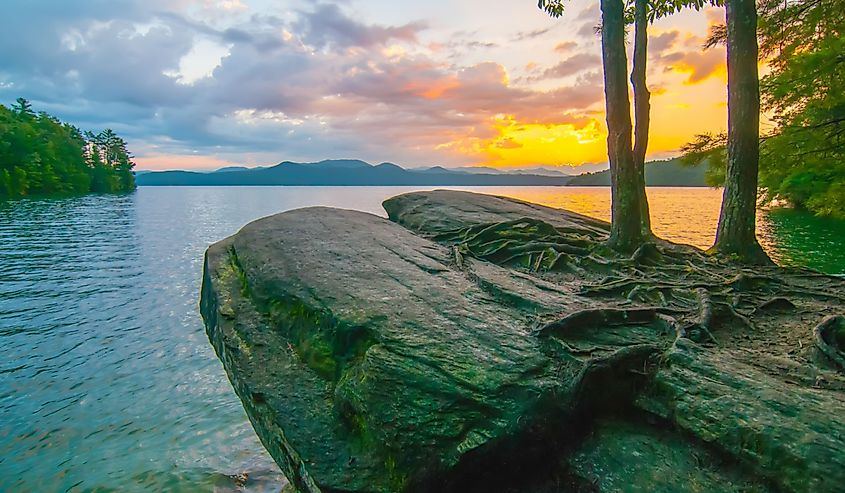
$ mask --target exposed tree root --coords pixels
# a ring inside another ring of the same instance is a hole
[[[718,343],[720,332],[740,330],[746,334],[755,330],[754,317],[796,310],[792,298],[845,301],[836,290],[825,290],[824,281],[840,282],[836,278],[796,268],[784,277],[784,271],[763,267],[752,270],[723,258],[712,257],[692,247],[657,240],[641,245],[631,256],[624,256],[608,248],[599,236],[574,228],[559,228],[537,219],[524,218],[518,220],[478,225],[439,235],[434,240],[453,246],[456,264],[461,268],[465,255],[555,280],[575,278],[582,283],[579,296],[606,299],[607,307],[573,313],[540,329],[537,334],[560,333],[576,326],[651,323],[655,316],[672,317],[680,335],[700,342]]]
[[[539,336],[558,335],[577,329],[614,325],[635,325],[653,323],[660,319],[661,315],[653,308],[624,309],[610,308],[600,308],[582,310],[575,312],[541,327],[534,332]]]
[[[830,316],[826,318],[813,329],[813,333],[814,343],[818,351],[841,371],[845,371],[845,317],[840,316]]]
[[[696,288],[696,293],[699,299],[699,306],[696,318],[684,327],[687,337],[698,342],[710,342],[719,344],[713,333],[720,326],[726,325],[734,329],[741,327],[747,329],[754,329],[753,324],[748,318],[737,312],[729,303],[714,300],[710,292],[703,288]]]

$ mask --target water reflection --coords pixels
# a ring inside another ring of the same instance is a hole
[[[203,253],[207,245],[239,230],[246,222],[280,211],[312,205],[325,205],[356,209],[383,215],[382,200],[411,189],[403,187],[357,188],[251,187],[247,188],[143,188],[128,196],[93,196],[60,200],[24,200],[0,203],[0,459],[0,491],[280,491],[284,479],[255,436],[205,336],[196,308]],[[760,215],[761,241],[781,262],[805,264],[830,272],[845,272],[845,225],[790,211]],[[721,195],[717,189],[649,189],[654,231],[666,238],[707,248],[712,243]],[[566,208],[606,220],[611,213],[608,188],[493,187],[478,190]],[[245,484],[233,476],[248,473]]]
[[[765,213],[761,219],[760,235],[765,241],[765,246],[779,264],[806,266],[825,272],[835,274],[845,274],[845,221],[817,217],[805,212],[787,209],[779,209]]]
[[[690,244],[701,248],[708,248],[712,245],[718,220],[721,197],[721,190],[706,188],[676,188],[648,188],[647,193],[649,200],[653,231],[659,236],[680,243]],[[483,192],[516,198],[553,207],[566,209],[604,220],[610,221],[611,205],[609,188],[605,187],[488,187]]]
[[[196,315],[196,286],[201,251],[214,232],[201,236],[190,228],[180,237],[161,233],[185,229],[191,223],[184,210],[172,210],[173,216],[142,194],[122,196],[97,196],[60,200],[26,200],[0,205],[0,399],[0,491],[233,491],[238,486],[233,474],[252,472],[246,491],[279,491],[283,478],[260,446],[211,351]]]

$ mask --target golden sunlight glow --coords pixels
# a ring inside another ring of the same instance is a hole
[[[585,124],[538,124],[519,121],[512,115],[497,115],[485,122],[485,129],[474,128],[462,135],[451,135],[448,141],[438,146],[437,150],[465,156],[478,165],[498,167],[516,167],[534,165],[575,165],[607,161],[606,130],[603,107],[590,113]],[[667,70],[658,84],[652,81],[651,122],[648,159],[658,159],[677,154],[680,147],[691,140],[694,135],[705,132],[718,133],[724,131],[726,126],[726,85],[724,61],[709,69],[707,75],[693,80],[686,69]],[[429,87],[426,97],[438,97],[442,92]]]
[[[481,165],[497,167],[516,167],[534,165],[575,165],[607,161],[606,130],[603,111],[595,111],[583,124],[541,124],[521,122],[512,115],[496,115],[485,122],[483,129],[471,128],[466,133],[449,135],[448,140],[437,146],[437,150],[464,156]],[[697,133],[724,131],[726,124],[725,87],[722,77],[714,76],[693,85],[686,83],[686,74],[677,74],[675,82],[655,92],[652,99],[651,128],[648,154],[650,159],[673,155]],[[417,93],[424,97],[437,97],[449,88],[427,87],[425,91]]]
[[[724,132],[727,123],[726,98],[727,76],[724,47],[701,50],[704,39],[702,34],[672,27],[652,29],[651,37],[676,40],[671,44],[664,43],[663,51],[655,51],[650,61],[649,84],[652,93],[650,135],[647,159],[657,159],[677,155],[680,148],[697,134]],[[497,115],[461,132],[453,131],[435,150],[459,156],[478,165],[498,167],[515,167],[537,165],[572,165],[607,162],[605,113],[603,101],[581,111],[578,123],[533,124],[544,119],[538,115],[520,113],[518,117],[514,115]],[[461,84],[451,79],[448,85],[440,83],[415,92],[419,96],[436,99]],[[705,13],[708,31],[723,20],[723,10],[709,8]],[[509,87],[510,81],[504,66],[499,65],[502,71],[500,85]],[[561,112],[570,111],[565,100],[560,102]],[[536,64],[529,64],[529,69],[536,68]],[[767,69],[761,65],[761,74]]]
[[[602,122],[592,119],[580,129],[572,124],[547,125],[541,124],[527,124],[519,122],[511,115],[497,115],[490,123],[494,130],[493,136],[487,138],[471,136],[456,139],[437,147],[477,158],[480,164],[499,167],[514,167],[539,164],[560,165],[580,164],[604,160],[605,153],[605,135]]]

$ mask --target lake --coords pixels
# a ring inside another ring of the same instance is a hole
[[[241,491],[278,493],[285,480],[256,437],[206,337],[197,307],[203,252],[209,244],[232,234],[247,222],[277,212],[312,205],[337,206],[385,215],[380,206],[383,199],[411,189],[407,187],[146,187],[130,195],[0,201],[0,491],[140,492],[145,491]],[[758,229],[762,244],[778,262],[811,266],[830,273],[845,273],[845,223],[816,218],[794,211],[760,212]],[[706,248],[712,243],[721,197],[720,190],[693,188],[649,188],[654,232],[665,238]],[[544,187],[477,187],[476,191],[510,196],[608,219],[610,207],[608,188]]]

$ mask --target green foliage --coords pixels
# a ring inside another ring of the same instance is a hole
[[[845,8],[845,0],[801,0],[787,3],[764,0],[761,4],[760,36],[762,53],[768,56],[771,73],[762,79],[763,106],[774,114],[777,130],[765,143],[763,150],[766,166],[762,184],[773,198],[783,198],[818,214],[845,217],[845,198],[842,193],[845,188],[845,18],[841,14]]]
[[[683,166],[692,167],[700,165],[706,166],[705,181],[708,185],[715,187],[722,186],[725,180],[727,158],[726,147],[727,136],[725,133],[715,134],[707,133],[696,135],[693,141],[684,145],[681,150],[683,154],[679,161]]]
[[[708,5],[720,6],[724,4],[724,0],[649,0],[647,9],[649,22],[653,22],[658,19],[664,17],[674,14],[684,9],[693,9],[697,11]],[[538,0],[538,8],[544,11],[552,17],[557,18],[561,17],[565,13],[564,0]],[[626,23],[631,24],[634,22],[634,4],[633,0],[625,0],[626,6]]]
[[[767,200],[783,200],[817,214],[845,218],[845,54],[845,17],[831,13],[845,11],[845,0],[797,0],[785,3],[781,0],[763,0],[759,5],[759,34],[761,55],[765,57],[771,70],[761,81],[762,108],[771,114],[776,128],[761,140],[760,185]],[[715,184],[723,183],[725,161],[724,136],[701,135],[683,148],[686,164],[707,162]],[[716,29],[708,44],[718,44],[719,33]]]
[[[565,10],[563,0],[538,0],[538,8],[544,11],[552,17],[557,18],[562,16]]]
[[[125,141],[109,129],[98,134],[82,133],[79,129],[43,112],[35,114],[29,101],[19,97],[10,109],[0,104],[0,197],[20,197],[30,195],[54,195],[96,192],[121,192],[135,189],[133,163]]]
[[[684,9],[691,9],[699,11],[706,6],[720,6],[724,5],[724,0],[652,0],[648,2],[648,18],[651,23],[656,20],[679,12]],[[629,5],[633,5],[632,1]]]

